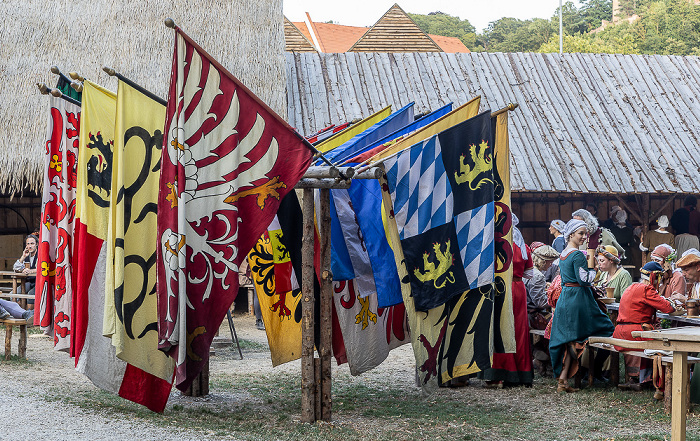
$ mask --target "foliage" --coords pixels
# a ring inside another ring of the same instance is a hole
[[[467,20],[462,20],[458,17],[437,11],[437,12],[432,12],[427,15],[417,14],[408,14],[416,23],[420,29],[429,34],[459,38],[465,46],[472,51],[478,51],[484,49],[477,40],[476,28]]]
[[[610,23],[612,19],[612,0],[581,0],[579,9],[571,0],[562,5],[562,16],[565,52],[578,52],[635,54],[700,55],[700,7],[691,0],[620,0],[621,15],[630,16],[637,14],[639,18],[631,23],[626,20],[607,25],[605,29],[598,31],[604,20]],[[491,22],[481,35],[476,34],[474,28],[468,21],[439,12],[426,15],[409,14],[424,31],[434,34],[459,37],[471,51],[485,50],[492,52],[558,52],[559,15],[558,7],[550,20],[540,19],[521,20],[508,16]]]

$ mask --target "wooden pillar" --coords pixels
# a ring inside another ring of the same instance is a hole
[[[320,397],[321,409],[317,417],[324,421],[331,421],[331,367],[332,345],[332,312],[333,292],[331,267],[330,208],[330,189],[320,189],[320,223],[322,232],[320,248],[321,260],[321,270],[320,317],[320,340],[318,349],[320,360],[320,390],[316,390]]]
[[[5,348],[5,360],[10,360],[11,356],[11,348],[12,330],[13,326],[7,322],[6,327]]]
[[[314,212],[313,189],[305,188],[303,192],[303,228],[302,251],[302,338],[301,361],[301,387],[302,391],[301,404],[301,421],[308,423],[316,422],[315,407],[314,338],[314,285],[313,281],[314,275]]]
[[[209,394],[209,358],[207,361],[199,375],[195,378],[190,386],[182,395],[188,396],[195,397],[201,397],[205,396]]]
[[[687,359],[688,352],[673,351],[673,359],[672,400],[671,429],[671,441],[685,441],[686,437],[687,389],[688,378]]]
[[[21,359],[26,358],[27,336],[27,325],[19,325],[20,331],[20,335],[18,347],[18,354]]]

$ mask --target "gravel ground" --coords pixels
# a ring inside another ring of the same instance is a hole
[[[0,413],[11,429],[0,430],[0,440],[109,440],[114,441],[138,439],[145,440],[200,440],[208,438],[203,432],[174,428],[166,428],[147,420],[139,419],[138,425],[122,416],[113,418],[105,409],[80,407],[60,398],[56,395],[96,392],[97,388],[85,377],[74,370],[74,361],[65,353],[54,351],[51,338],[39,334],[30,334],[27,345],[27,355],[28,363],[15,361],[0,363]],[[229,345],[215,347],[216,355],[211,357],[210,374],[239,372],[260,373],[300,372],[300,362],[291,362],[273,369],[268,350],[243,351],[244,359],[240,360],[238,352]],[[410,345],[405,345],[391,352],[387,361],[378,368],[349,380],[362,382],[370,379],[389,378],[400,379],[408,388],[412,386],[414,363]],[[177,405],[186,407],[209,406],[248,403],[254,398],[244,391],[218,391],[204,398],[193,398],[184,396],[174,388],[168,403],[168,408]],[[236,314],[234,321],[239,339],[267,345],[267,339],[264,331],[257,330],[254,325],[254,317],[244,314]],[[348,381],[349,373],[347,365],[337,367],[333,361],[332,373],[334,377],[341,375]],[[220,329],[220,336],[231,338],[226,319]],[[13,354],[17,353],[18,331],[13,332]],[[0,331],[0,342],[4,340],[5,331],[3,327]]]

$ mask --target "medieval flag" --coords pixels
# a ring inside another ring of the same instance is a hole
[[[84,81],[76,192],[76,221],[74,246],[73,313],[72,352],[76,359],[76,369],[87,376],[98,387],[145,406],[156,412],[162,412],[169,396],[171,384],[117,358],[110,340],[102,335],[104,315],[105,287],[107,262],[107,248],[109,205],[112,198],[112,178],[116,96],[111,92],[89,81]]]
[[[382,120],[376,123],[364,131],[327,153],[326,157],[334,163],[339,163],[353,156],[358,152],[377,141],[411,123],[414,121],[414,103],[413,101]]]
[[[80,107],[63,99],[51,97],[47,140],[45,144],[44,185],[38,254],[35,299],[38,313],[34,317],[34,322],[53,336],[55,350],[68,351],[70,347],[70,339],[72,310],[73,238],[75,214],[75,198],[80,111]]]
[[[71,87],[71,82],[64,77],[64,76],[60,74],[56,84],[56,88],[60,90],[62,94],[74,99],[80,102],[81,100],[82,93],[77,91]]]
[[[360,163],[370,158],[384,149],[400,141],[411,134],[444,116],[452,111],[452,102],[430,113],[419,118],[394,132],[375,142],[357,151],[355,155],[344,162],[348,163]]]
[[[158,268],[158,303],[160,348],[176,360],[176,387],[186,390],[208,360],[210,345],[218,328],[237,293],[239,265],[271,222],[283,197],[291,191],[310,164],[312,154],[302,137],[182,31],[176,28],[173,59],[163,147],[158,207]]]
[[[481,96],[477,96],[461,106],[411,134],[404,137],[399,141],[388,147],[380,146],[375,148],[376,154],[368,160],[373,163],[385,159],[428,138],[453,126],[475,116],[479,113],[480,100]]]
[[[331,236],[332,240],[331,265],[339,270],[337,274],[333,268],[335,280],[353,280],[356,292],[361,298],[376,294],[379,307],[383,308],[402,303],[400,284],[394,256],[387,239],[383,224],[377,222],[377,217],[382,211],[382,196],[381,189],[377,181],[369,180],[354,180],[349,189],[331,189]]]
[[[106,273],[103,336],[111,338],[117,357],[146,372],[171,383],[174,371],[174,360],[158,349],[156,279],[157,219],[157,205],[165,107],[121,80],[118,87],[112,170],[111,195],[109,209],[107,260],[115,265],[108,265]]]
[[[380,121],[388,117],[391,113],[391,106],[388,106],[365,118],[346,129],[338,132],[332,136],[315,145],[318,150],[324,153],[332,150],[369,128]]]
[[[510,183],[510,153],[508,139],[508,112],[502,112],[491,119],[494,150],[494,159],[493,163],[494,177],[495,216],[494,224],[495,234],[495,284],[494,319],[495,323],[494,334],[494,352],[499,353],[515,353],[516,348],[512,299],[512,257],[513,253],[512,240],[511,196]]]
[[[392,244],[402,280],[402,292],[412,334],[412,342],[422,385],[434,378],[441,382],[489,367],[493,348],[494,214],[494,189],[492,163],[490,112],[485,112],[403,151],[386,161],[385,205],[395,221],[396,230],[392,235]]]
[[[406,313],[403,303],[385,308],[378,307],[376,293],[363,297],[357,294],[352,281],[334,281],[334,305],[340,330],[342,334],[347,360],[352,375],[359,375],[378,366],[385,360],[392,349],[409,342],[409,333]]]
[[[333,125],[323,129],[318,132],[305,137],[311,144],[319,143],[344,130],[351,125],[349,122],[338,125]]]
[[[301,354],[301,244],[303,232],[302,212],[295,192],[290,192],[282,201],[276,217],[248,255],[248,261],[261,310],[270,349],[273,367],[300,358]]]

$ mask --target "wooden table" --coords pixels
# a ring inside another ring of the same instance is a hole
[[[671,431],[671,441],[686,441],[686,422],[688,391],[687,390],[688,376],[687,361],[689,352],[700,352],[700,327],[681,327],[660,330],[646,331],[632,331],[632,337],[652,339],[652,341],[633,341],[602,337],[591,337],[588,342],[595,343],[607,343],[633,349],[645,349],[673,351],[672,386]]]
[[[0,278],[11,278],[12,282],[12,294],[20,294],[27,295],[25,281],[28,276],[20,272],[20,273],[12,271],[0,271]],[[27,298],[25,297],[23,298],[18,298],[18,302],[22,308],[27,309]],[[18,284],[21,290],[18,292]]]

